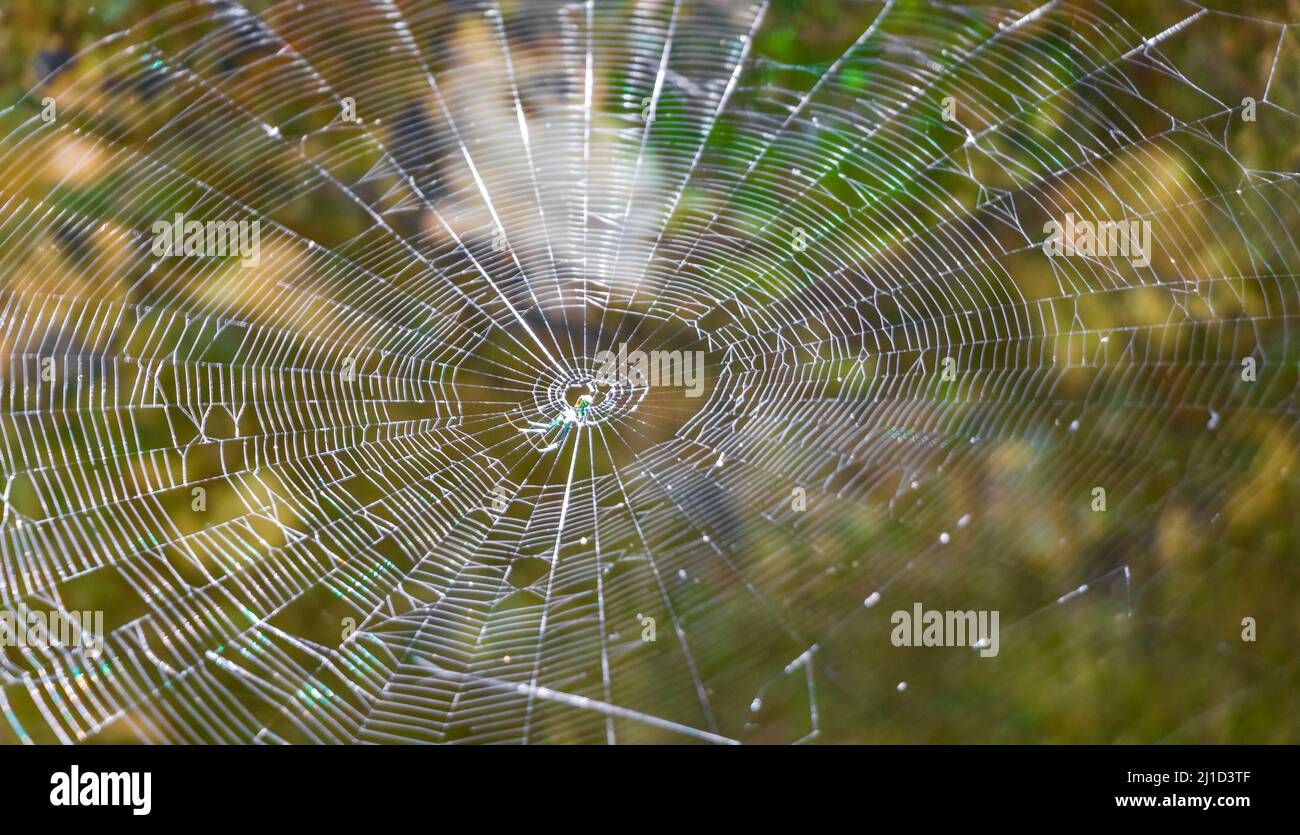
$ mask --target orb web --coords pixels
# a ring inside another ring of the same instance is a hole
[[[1190,689],[1228,668],[1234,687],[1207,691],[1134,730],[1141,739],[1206,739],[1205,716],[1274,698],[1296,670],[1289,653],[1261,672],[1234,648],[1194,661],[1165,642],[1157,660],[1134,658],[1141,635],[1168,636],[1210,611],[1230,623],[1198,632],[1208,648],[1244,613],[1223,587],[1254,571],[1283,577],[1293,531],[1272,538],[1250,507],[1296,496],[1296,156],[1297,31],[1285,15],[1187,4],[839,2],[830,20],[780,2],[212,2],[175,3],[100,40],[0,114],[0,228],[3,499],[0,600],[8,611],[103,610],[104,649],[8,647],[0,659],[0,738],[29,742],[569,742],[1019,739],[1011,693],[1070,703],[1092,682],[1181,669]],[[890,610],[928,606],[1001,611],[1003,654],[904,653],[889,644]],[[1045,224],[1068,216],[1148,225],[1150,259],[1046,254]],[[259,224],[257,259],[158,256],[154,224],[175,219]],[[620,347],[701,357],[703,388],[598,383],[601,353]],[[1122,739],[1127,690],[1072,740]],[[1227,34],[1260,47],[1220,72],[1198,58]],[[973,692],[971,710],[925,694]],[[585,390],[593,402],[563,420]]]

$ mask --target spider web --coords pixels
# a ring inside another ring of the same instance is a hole
[[[546,742],[1051,739],[1028,706],[1106,703],[1069,740],[1219,739],[1223,712],[1268,709],[1296,678],[1294,653],[1234,648],[1241,616],[1290,610],[1249,596],[1269,586],[1295,589],[1294,534],[1241,504],[1285,505],[1296,495],[1296,158],[1297,29],[1283,13],[1191,4],[840,2],[825,20],[794,3],[329,1],[269,5],[217,1],[174,4],[100,41],[0,115],[4,515],[0,525],[0,600],[10,612],[102,609],[108,629],[101,657],[77,648],[6,648],[0,660],[0,740],[30,742]],[[615,346],[705,352],[707,391],[611,388],[551,451],[520,429],[553,421]],[[929,607],[1002,612],[1000,656],[891,647],[889,613],[922,599]],[[1151,223],[1151,260],[1044,255],[1044,222],[1067,215]],[[259,261],[154,256],[151,225],[175,217],[260,223]],[[1147,703],[1131,688],[1174,671],[1185,694],[1136,725],[1124,718]],[[1250,45],[1246,61],[1207,62],[1231,38]]]

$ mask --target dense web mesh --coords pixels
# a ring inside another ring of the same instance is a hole
[[[515,742],[1294,739],[1295,617],[1298,266],[1296,120],[1300,34],[1279,4],[1089,3],[486,2],[351,0],[266,4],[225,1],[174,4],[97,42],[0,115],[1,604],[8,610],[103,610],[105,649],[8,647],[0,659],[0,741]],[[917,601],[933,608],[1001,611],[1001,653],[893,647],[890,614]],[[258,221],[259,258],[159,257],[152,228],[179,215],[202,221]],[[1150,222],[1151,258],[1047,255],[1045,223],[1065,218]],[[704,352],[704,388],[593,383],[603,350]],[[582,390],[595,395],[580,419],[559,420]],[[1259,620],[1258,641],[1240,640],[1244,617]]]

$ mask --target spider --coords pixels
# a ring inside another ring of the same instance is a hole
[[[564,441],[573,425],[584,426],[587,409],[593,401],[593,396],[589,394],[584,394],[579,396],[572,406],[566,406],[558,416],[548,424],[541,422],[530,422],[528,427],[519,431],[525,434],[536,434],[544,436],[559,425],[560,431],[555,440],[538,451],[545,453],[557,449]]]

